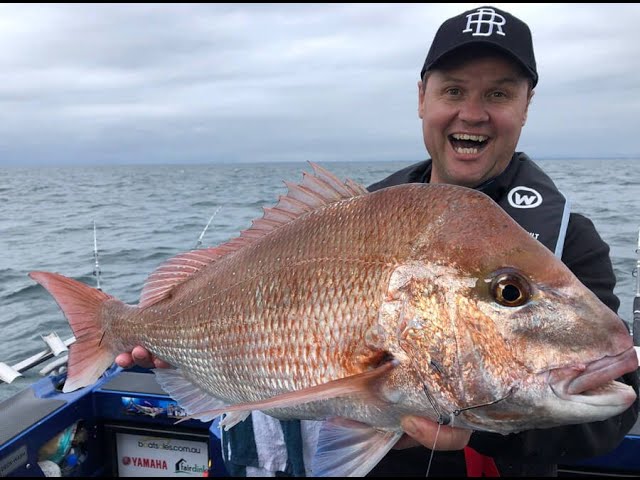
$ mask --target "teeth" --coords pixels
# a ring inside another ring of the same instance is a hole
[[[488,139],[488,137],[483,135],[461,134],[455,134],[452,135],[453,138],[459,140],[470,140],[480,142],[484,141]]]
[[[476,154],[478,153],[478,149],[476,148],[455,148],[455,150],[457,153],[466,154]]]

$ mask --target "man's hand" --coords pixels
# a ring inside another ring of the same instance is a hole
[[[141,346],[135,346],[131,353],[123,353],[118,355],[115,360],[116,364],[124,368],[129,368],[135,365],[137,365],[143,368],[169,368],[172,366],[157,358],[152,356],[150,352]]]
[[[405,416],[402,420],[402,426],[407,435],[403,435],[393,448],[396,449],[403,449],[422,445],[430,449],[437,450],[462,450],[468,443],[473,430],[463,429],[444,425],[440,426],[440,430],[438,433],[438,423],[422,417],[412,416]]]

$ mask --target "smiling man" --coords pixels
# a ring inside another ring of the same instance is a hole
[[[418,114],[422,122],[424,144],[431,158],[405,168],[370,186],[370,191],[404,183],[449,183],[477,189],[487,194],[534,237],[556,254],[591,291],[616,313],[620,303],[613,291],[616,281],[609,256],[609,248],[586,217],[569,211],[569,203],[550,178],[525,154],[516,150],[538,79],[531,32],[525,23],[505,11],[489,6],[470,10],[445,21],[437,31],[420,74],[418,85]],[[429,473],[434,476],[531,476],[555,476],[558,463],[603,454],[615,448],[635,423],[638,412],[637,400],[626,412],[603,422],[522,432],[506,436],[466,431],[436,424],[423,418],[405,418],[403,424],[408,435],[377,466],[370,475],[399,476],[424,476],[431,454],[430,447],[436,450]],[[621,379],[638,391],[636,374],[628,374]]]

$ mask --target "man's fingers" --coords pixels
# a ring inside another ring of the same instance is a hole
[[[411,416],[407,416],[402,419],[402,427],[405,432],[427,448],[437,450],[458,450],[463,449],[468,443],[473,430],[462,429],[443,425],[439,427],[437,423],[422,417]],[[398,448],[406,448],[412,446],[410,440],[401,439],[402,442]]]
[[[134,363],[133,359],[129,353],[120,353],[115,359],[115,363],[119,366],[123,368],[128,368],[133,367]]]
[[[122,353],[117,356],[115,360],[116,364],[124,368],[129,368],[135,365],[145,368],[170,368],[171,365],[151,355],[149,351],[139,345],[133,348],[132,353]]]
[[[159,359],[154,357],[153,361],[155,368],[171,368],[171,365],[162,360]]]
[[[115,363],[121,367],[125,368],[129,368],[135,365],[145,368],[154,368],[154,364],[150,353],[142,347],[136,345],[131,353],[122,353],[116,356]]]
[[[131,354],[133,359],[138,366],[145,368],[154,368],[153,360],[150,352],[142,347],[141,346],[137,346],[133,348]]]

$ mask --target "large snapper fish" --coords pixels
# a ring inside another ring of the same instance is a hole
[[[528,429],[602,420],[625,411],[637,398],[632,388],[614,379],[639,367],[631,338],[621,319],[602,303],[547,249],[534,239],[485,194],[463,187],[447,185],[405,184],[370,193],[350,179],[344,182],[313,163],[314,175],[305,174],[300,185],[287,183],[288,193],[237,238],[214,248],[190,251],[170,259],[149,276],[137,306],[128,305],[96,289],[55,273],[33,272],[29,275],[52,294],[70,322],[77,340],[71,347],[65,393],[95,382],[118,354],[139,344],[177,368],[155,370],[159,383],[191,416],[206,421],[225,413],[223,424],[228,429],[257,409],[281,419],[324,419],[313,464],[314,475],[364,475],[372,469],[402,435],[400,417],[411,413],[465,428],[506,434]]]

